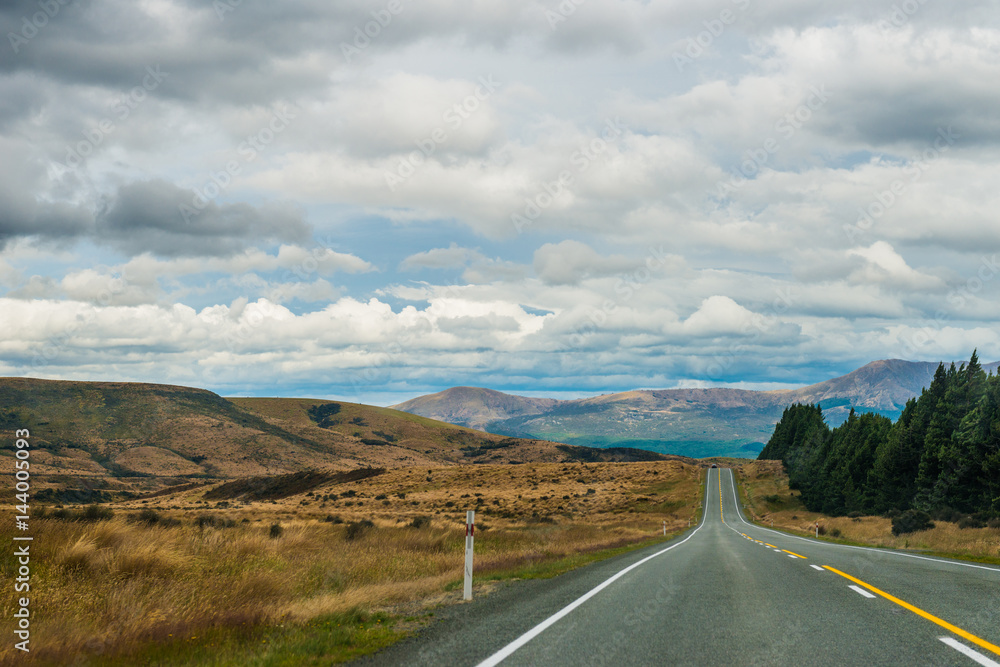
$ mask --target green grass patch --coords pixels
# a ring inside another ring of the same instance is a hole
[[[359,610],[319,617],[301,625],[238,627],[220,627],[185,632],[182,636],[171,636],[130,653],[90,657],[94,665],[140,664],[157,667],[197,665],[201,667],[293,667],[337,664],[377,651],[401,639],[406,634],[394,629],[397,619],[384,613],[369,613]]]

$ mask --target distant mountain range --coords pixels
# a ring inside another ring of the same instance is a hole
[[[694,457],[723,456],[755,457],[769,438],[784,408],[793,403],[817,403],[823,408],[827,422],[834,426],[844,421],[851,410],[879,412],[895,420],[909,399],[918,395],[932,380],[938,362],[915,362],[893,359],[872,362],[844,376],[794,390],[760,391],[724,388],[639,390],[574,400],[522,397],[476,387],[457,387],[394,405],[395,409],[496,434],[549,440],[593,447],[629,447]],[[983,365],[985,370],[995,372],[1000,362]]]

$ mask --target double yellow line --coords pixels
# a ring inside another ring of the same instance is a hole
[[[724,525],[725,521],[723,511],[723,497],[721,481],[721,468],[717,468],[718,472],[719,482],[720,506],[720,517]]]

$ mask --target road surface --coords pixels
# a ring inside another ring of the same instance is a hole
[[[554,665],[993,665],[1000,667],[1000,568],[890,551],[842,546],[788,535],[749,524],[740,513],[731,469],[709,469],[703,523],[672,541],[595,564],[553,579],[514,583],[483,599],[441,610],[441,619],[426,630],[360,663],[376,665]]]

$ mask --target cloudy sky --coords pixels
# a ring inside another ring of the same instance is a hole
[[[388,404],[455,385],[475,385],[531,395],[576,396],[636,388],[718,385],[773,388],[817,382],[881,358],[927,359],[1000,358],[997,304],[1000,287],[1000,9],[995,1],[865,0],[319,0],[26,0],[0,3],[0,375],[87,380],[132,380],[201,386],[229,395],[302,395]]]

